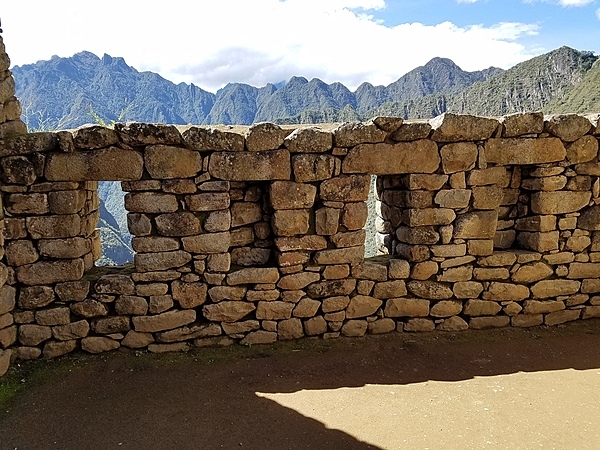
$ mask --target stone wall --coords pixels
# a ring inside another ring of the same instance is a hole
[[[310,336],[329,338],[396,332],[479,329],[495,327],[549,325],[600,316],[600,165],[598,161],[599,118],[570,115],[545,118],[538,112],[493,119],[447,114],[427,122],[404,123],[399,118],[378,118],[371,122],[283,129],[273,124],[258,124],[248,128],[210,128],[132,123],[116,125],[113,130],[94,125],[71,131],[4,136],[0,150],[5,227],[4,260],[7,284],[3,289],[0,347],[15,359],[53,358],[80,348],[92,354],[124,347],[161,352],[196,346],[267,343]],[[97,184],[99,180],[121,180],[135,258],[130,268],[93,268],[100,253]],[[368,194],[372,175],[377,176],[377,231],[383,256],[364,260]]]
[[[6,136],[27,133],[27,128],[20,119],[21,107],[15,96],[15,89],[14,80],[9,70],[10,60],[5,50],[2,37],[0,34],[0,150],[2,146],[2,139]],[[8,369],[13,354],[6,344],[13,338],[5,339],[6,335],[12,335],[13,316],[12,311],[15,306],[14,288],[5,285],[8,275],[6,265],[0,263],[0,376],[4,375]],[[0,229],[0,258],[4,257],[4,236],[3,225]],[[0,225],[3,224],[4,214],[0,211]]]

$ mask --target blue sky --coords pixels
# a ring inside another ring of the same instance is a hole
[[[363,81],[387,85],[407,72],[437,56],[451,58],[465,70],[478,70],[493,66],[508,68],[520,62],[564,45],[600,53],[600,0],[217,0],[170,0],[166,3],[153,0],[106,0],[92,4],[79,0],[21,0],[0,6],[4,40],[13,65],[30,64],[56,55],[65,57],[86,49],[101,57],[104,53],[125,58],[126,62],[139,70],[151,70],[174,82],[191,82],[213,93],[228,82],[243,82],[258,86],[288,79],[292,76],[317,77],[329,83],[339,81],[354,89]]]

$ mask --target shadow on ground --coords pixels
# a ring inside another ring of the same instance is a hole
[[[573,369],[600,369],[600,321],[593,320],[549,329],[471,331],[458,334],[397,334],[359,339],[342,339],[335,341],[301,341],[268,347],[226,350],[220,353],[213,350],[202,350],[182,356],[159,356],[116,353],[105,357],[84,358],[75,364],[73,358],[55,364],[53,369],[45,369],[14,399],[0,418],[0,449],[231,449],[240,448],[263,449],[374,449],[378,448],[269,400],[256,393],[292,393],[304,390],[320,390],[371,385],[406,385],[430,380],[455,381],[505,374]]]

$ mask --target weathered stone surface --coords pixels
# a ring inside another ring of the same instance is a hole
[[[491,119],[466,115],[458,115],[450,113],[445,113],[429,121],[434,131],[431,139],[437,142],[446,142],[469,141],[484,140],[490,138],[495,130],[498,128],[499,123],[496,119]]]
[[[215,152],[210,156],[209,171],[211,177],[224,180],[235,181],[285,180],[289,180],[291,176],[291,167],[290,154],[288,150],[272,150],[274,151],[256,152]]]
[[[403,330],[407,332],[429,332],[435,330],[435,325],[434,321],[430,319],[420,318],[412,318],[407,321],[404,325]]]
[[[77,340],[67,340],[69,341],[56,342],[54,341],[46,342],[43,349],[43,357],[46,359],[50,359],[54,358],[73,352],[77,347]]]
[[[109,275],[104,275],[97,280],[94,287],[96,293],[103,294],[133,295],[135,292],[135,285],[130,276],[117,274],[107,274]]]
[[[54,214],[74,214],[79,212],[84,208],[86,200],[86,191],[79,189],[81,190],[54,191],[48,193],[48,203],[50,212]]]
[[[390,135],[390,138],[395,141],[411,141],[419,139],[424,139],[428,137],[432,129],[431,125],[427,122],[404,122],[402,126],[395,131]]]
[[[73,237],[75,238],[55,239],[42,240],[38,241],[38,248],[41,255],[46,257],[59,259],[68,258],[68,259],[81,257],[91,252],[91,243],[90,239],[79,237]]]
[[[17,326],[14,325],[0,330],[0,349],[4,349],[9,347],[13,345],[17,340]]]
[[[555,138],[522,139],[514,138],[503,138],[497,139],[493,138],[488,140],[485,146],[485,154],[488,163],[492,163],[500,165],[527,165],[540,164],[561,161],[566,158],[566,151],[564,146],[560,140]]]
[[[68,324],[70,321],[70,311],[68,307],[59,307],[55,308],[43,310],[39,310],[35,313],[35,317],[36,321],[39,325],[51,326]]]
[[[29,324],[24,324],[19,327],[18,332],[18,338],[19,342],[23,345],[30,346],[35,346],[45,341],[46,341],[52,337],[52,330],[49,326],[45,326]]]
[[[341,264],[345,263],[354,264],[358,264],[364,260],[364,246],[358,246],[356,247],[342,248],[318,251],[314,256],[314,260],[316,264],[322,265]]]
[[[159,235],[166,236],[188,236],[195,235],[201,232],[201,226],[200,221],[193,213],[186,211],[173,213],[161,214],[155,218],[156,229]],[[175,250],[179,248],[176,240],[167,240],[154,237],[144,239],[149,245],[143,250],[134,250],[141,251],[151,252]],[[137,238],[139,244],[144,241]],[[154,249],[151,245],[155,245]]]
[[[477,211],[458,215],[455,221],[453,235],[455,239],[493,239],[496,231],[496,227],[498,219],[498,215],[497,211]]]
[[[52,328],[52,333],[55,339],[62,341],[66,341],[70,340],[83,338],[89,334],[90,328],[89,323],[85,320],[79,320],[81,321],[73,322],[68,324],[56,326]]]
[[[579,164],[591,161],[598,155],[598,140],[592,136],[584,136],[567,146],[567,158],[571,164]]]
[[[246,287],[228,286],[216,286],[208,289],[208,294],[213,302],[217,303],[224,300],[243,300],[246,294],[247,289]]]
[[[563,310],[548,314],[545,318],[544,323],[549,326],[555,325],[579,319],[581,314],[581,310]]]
[[[523,305],[523,310],[524,314],[528,315],[535,314],[550,313],[561,310],[565,309],[564,302],[560,301],[546,301],[530,300],[526,300]]]
[[[408,290],[413,294],[419,297],[428,299],[437,300],[448,299],[452,297],[453,295],[452,289],[448,285],[432,281],[422,281],[414,280],[407,283]]]
[[[556,230],[557,220],[556,216],[552,215],[543,215],[541,216],[533,216],[522,218],[517,220],[515,225],[515,229],[521,231],[543,232],[547,232]]]
[[[109,334],[125,332],[129,331],[131,327],[129,317],[123,316],[112,316],[108,317],[101,318],[92,323],[92,327],[95,332],[99,334]]]
[[[453,316],[446,319],[440,324],[437,326],[437,330],[444,331],[452,332],[463,331],[468,330],[469,326],[465,320],[457,316]]]
[[[188,283],[178,280],[174,280],[171,285],[173,299],[179,302],[180,307],[186,309],[194,308],[203,304],[206,302],[207,292],[207,285],[203,283],[197,282]]]
[[[300,338],[304,336],[304,332],[302,322],[300,319],[294,318],[283,320],[278,323],[277,330],[278,340],[289,340],[296,339]]]
[[[350,302],[346,309],[346,319],[352,319],[370,316],[375,314],[376,312],[383,303],[381,300],[368,296],[358,295],[353,297]]]
[[[373,322],[368,322],[368,333],[373,334],[383,334],[391,332],[396,329],[396,324],[394,320],[389,318],[382,318],[384,319],[379,319]]]
[[[402,280],[393,280],[395,281],[380,282],[375,284],[373,293],[373,297],[380,299],[386,299],[405,296],[407,294],[406,283]]]
[[[134,260],[135,266],[138,271],[143,272],[163,271],[168,269],[181,267],[191,261],[192,257],[189,253],[182,251],[175,251],[171,252],[149,253],[134,254]]]
[[[142,175],[144,166],[143,157],[139,152],[121,149],[116,147],[110,147],[105,149],[67,153],[49,153],[46,160],[45,176],[48,181],[82,181],[99,180],[116,181],[139,180]]]
[[[0,377],[4,376],[7,372],[9,368],[11,360],[13,353],[11,349],[7,349],[9,350],[0,350]]]
[[[32,185],[35,181],[37,177],[34,165],[26,156],[16,156],[12,157],[3,158],[0,162],[0,167],[4,170],[1,176],[3,181],[8,184],[27,185]]]
[[[83,301],[74,303],[70,305],[71,311],[76,315],[86,318],[91,318],[100,317],[108,315],[108,310],[107,306],[103,303],[93,299],[88,299]]]
[[[80,259],[73,259],[71,260],[45,261],[37,262],[33,264],[22,266],[17,269],[17,277],[19,281],[27,285],[47,285],[60,282],[69,281],[75,281],[82,278],[84,271],[84,262]]]
[[[219,233],[210,233],[193,236],[183,237],[182,242],[184,250],[194,253],[208,254],[217,253],[224,253],[228,252],[231,242],[231,236],[229,232],[223,232]]]
[[[350,320],[345,322],[340,330],[342,335],[348,337],[360,337],[365,335],[368,327],[368,322],[365,320]]]
[[[263,151],[267,150],[278,149],[283,143],[285,135],[285,131],[279,126],[272,123],[264,122],[254,124],[250,127],[246,136],[246,148],[250,151]]]
[[[474,268],[473,274],[475,279],[481,281],[496,281],[509,280],[510,276],[509,270],[506,268]]]
[[[148,311],[148,303],[146,299],[142,297],[130,295],[123,295],[118,298],[115,303],[115,310],[118,314],[125,315],[145,315]]]
[[[593,278],[600,278],[600,263],[580,263],[574,262],[569,265],[569,269],[568,278],[572,279]]]
[[[499,282],[491,282],[487,290],[483,294],[483,300],[506,301],[518,301],[523,300],[529,297],[529,289],[525,286]]]
[[[215,304],[203,305],[203,316],[209,320],[219,322],[236,322],[238,321],[256,309],[256,307],[253,303],[234,301],[223,301]]]
[[[518,113],[505,116],[501,121],[504,127],[503,137],[516,137],[527,134],[537,134],[542,132],[544,127],[544,120],[543,113],[539,112],[532,113]]]
[[[83,300],[86,298],[89,291],[90,283],[89,281],[76,281],[72,282],[60,283],[55,286],[56,293],[62,301],[73,301],[78,302]]]
[[[122,345],[129,348],[144,348],[155,341],[155,340],[151,333],[142,333],[130,330],[125,337],[121,342]]]
[[[131,234],[137,236],[143,236],[150,235],[152,231],[152,224],[150,219],[147,215],[143,214],[133,213],[127,213],[127,220],[128,228]]]
[[[231,273],[227,275],[227,283],[232,286],[236,285],[247,284],[272,283],[277,283],[279,279],[279,272],[277,268],[245,268]]]
[[[333,144],[333,136],[331,132],[323,130],[315,126],[307,127],[298,128],[291,133],[284,139],[284,143],[290,152],[309,153],[321,153],[330,150]]]
[[[297,235],[302,235],[307,233],[310,227],[310,210],[276,210],[273,215],[272,226],[273,233],[277,236],[287,236],[289,237]]]
[[[387,276],[387,268],[386,266],[376,262],[366,262],[352,267],[352,276],[358,279],[366,279],[376,281],[386,281],[388,277]]]
[[[343,310],[347,307],[350,302],[350,298],[347,296],[335,296],[333,297],[325,298],[322,302],[322,311],[325,313],[330,313]]]
[[[205,220],[204,225],[204,229],[208,232],[214,233],[212,232],[229,231],[231,224],[231,214],[229,210],[221,210],[217,211],[214,211],[209,214]]]
[[[152,316],[137,316],[132,318],[132,320],[135,331],[140,332],[155,332],[173,329],[186,325],[195,321],[196,319],[196,310],[187,309],[189,310],[175,311],[170,311],[160,314]]]
[[[472,188],[473,208],[480,210],[497,210],[501,203],[504,197],[504,191],[498,186],[481,186]]]
[[[275,244],[280,251],[284,252],[304,250],[311,251],[322,250],[327,248],[327,241],[324,237],[315,235],[307,235],[309,236],[295,237],[280,237],[275,239]]]
[[[346,229],[350,231],[363,229],[366,223],[368,216],[368,205],[364,202],[355,202],[353,203],[346,203],[343,210],[341,222]],[[334,236],[332,239],[338,247],[342,246],[341,240],[337,239],[341,236]],[[357,235],[353,235],[352,237],[357,237]]]
[[[235,265],[246,266],[261,266],[267,264],[271,256],[271,250],[264,248],[242,247],[240,248],[236,248],[231,251],[231,263]]]
[[[471,190],[461,189],[454,189],[452,190],[440,190],[436,195],[434,201],[437,204],[442,208],[460,209],[468,207],[471,197]]]
[[[81,225],[81,220],[79,215],[51,215],[47,216],[41,216],[37,217],[33,216],[26,218],[27,229],[33,239],[58,238],[66,238],[75,236],[80,233]]]
[[[280,301],[262,301],[258,303],[256,311],[256,318],[260,320],[280,320],[287,319],[291,318],[293,309],[294,309],[295,305],[291,303]]]
[[[425,317],[429,315],[430,304],[429,300],[405,298],[393,298],[388,300],[387,300],[384,312],[385,317]]]
[[[595,231],[600,230],[600,205],[596,205],[587,209],[581,213],[577,220],[577,227],[586,230]]]
[[[192,150],[203,151],[207,151],[212,150],[216,151],[220,150],[239,151],[244,151],[244,137],[240,134],[209,127],[190,127],[182,133],[182,137],[187,147]]]
[[[307,293],[312,298],[319,298],[341,296],[349,295],[356,287],[356,279],[345,279],[343,280],[328,280],[315,283],[312,284],[307,287]]]
[[[531,195],[531,208],[533,213],[538,214],[550,214],[552,215],[576,212],[587,206],[591,197],[591,192],[571,191],[556,191],[552,192],[536,192]]]
[[[306,335],[311,336],[315,336],[324,334],[327,330],[327,323],[323,316],[319,316],[308,319],[304,323],[304,330]]]
[[[113,126],[123,141],[128,145],[132,146],[136,146],[158,144],[180,144],[182,141],[181,135],[177,128],[173,125],[140,123],[117,123]]]
[[[152,314],[159,314],[168,310],[173,307],[174,303],[171,295],[161,295],[157,296],[150,296],[149,307],[149,312]]]
[[[447,225],[453,222],[456,217],[455,213],[452,209],[440,208],[428,208],[424,209],[411,209],[405,210],[402,216],[404,223],[410,227],[415,227],[437,225]]]
[[[367,173],[377,175],[397,174],[414,172],[421,173],[433,173],[438,169],[440,162],[440,156],[435,142],[428,140],[420,140],[411,142],[402,142],[394,144],[364,144],[358,145],[350,150],[342,165],[342,172],[347,173]]]
[[[511,318],[511,325],[514,327],[531,327],[538,326],[543,324],[544,318],[543,314],[538,314],[536,315],[521,315],[515,316]]]
[[[298,302],[294,308],[293,313],[293,317],[308,318],[315,316],[321,305],[320,301],[315,300],[305,297]]]
[[[473,169],[478,156],[478,152],[477,145],[471,142],[462,142],[458,143],[448,144],[441,148],[440,152],[443,171],[447,174],[466,171]]]
[[[271,205],[276,209],[297,209],[310,208],[313,206],[317,190],[315,186],[303,183],[297,183],[289,181],[276,181],[271,183],[270,194]]]
[[[407,261],[400,259],[390,259],[389,262],[389,266],[388,270],[390,279],[405,279],[409,277],[410,271],[410,265]]]
[[[27,264],[31,264],[39,259],[39,255],[32,241],[26,240],[16,240],[14,241],[10,241],[6,243],[5,252],[6,258],[8,265],[15,267]]]
[[[281,289],[288,290],[297,290],[302,289],[310,284],[320,280],[320,274],[313,272],[299,272],[299,273],[283,276],[276,285]]]
[[[230,194],[227,192],[207,192],[186,196],[186,202],[190,211],[214,211],[227,209],[230,205]]]
[[[387,134],[387,133],[380,129],[372,122],[365,123],[357,122],[350,122],[348,123],[343,123],[333,130],[333,138],[336,147],[351,147],[365,143],[378,143],[383,142]]]
[[[309,154],[293,155],[292,163],[295,180],[300,183],[319,181],[331,178],[335,165],[335,159],[332,155]]]
[[[250,333],[243,339],[240,342],[240,344],[245,345],[268,344],[273,343],[277,341],[277,333],[270,331],[259,330]]]
[[[536,233],[519,232],[517,236],[517,241],[521,248],[532,250],[539,252],[546,252],[554,250],[558,250],[559,246],[558,240],[559,240],[559,231],[552,231],[554,232]]]
[[[45,214],[49,212],[48,198],[46,194],[36,193],[30,194],[10,194],[5,201],[5,207],[6,211],[12,214],[19,214],[38,215]]]
[[[411,244],[436,244],[440,239],[440,235],[433,226],[418,226],[414,227],[398,227],[396,230],[396,236],[400,242]]]
[[[352,202],[359,202],[367,200],[369,193],[371,179],[369,175],[344,175],[326,180],[321,183],[319,195],[322,201]]]
[[[96,354],[105,352],[115,350],[120,347],[120,343],[113,339],[105,337],[87,337],[81,340],[81,349],[89,353]]]
[[[222,327],[224,332],[228,335],[235,334],[241,334],[260,329],[260,322],[257,320],[247,320],[242,322],[228,323],[222,323]]]
[[[340,210],[335,208],[328,208],[327,207],[318,209],[315,213],[315,230],[318,235],[327,235],[331,236],[336,234],[338,230],[340,219]]]
[[[458,314],[462,311],[463,305],[461,301],[457,300],[443,300],[436,303],[431,307],[430,311],[430,315],[434,317],[447,317],[454,316]]]
[[[531,178],[523,180],[521,184],[522,188],[527,190],[542,191],[554,191],[562,189],[566,186],[567,182],[567,177],[563,175],[557,175],[555,176],[544,177],[538,178]]]
[[[495,316],[487,317],[481,316],[483,317],[474,317],[470,319],[469,324],[470,329],[484,329],[499,328],[509,326],[510,322],[510,317],[506,316]]]
[[[176,342],[198,338],[212,337],[222,335],[220,324],[211,323],[205,324],[186,326],[156,334],[157,341],[165,343]]]
[[[540,261],[527,265],[521,266],[517,271],[513,273],[512,277],[512,281],[518,283],[522,283],[526,284],[542,280],[550,276],[555,272],[548,265]]]
[[[577,140],[590,131],[592,125],[588,118],[574,114],[568,114],[564,115],[556,115],[547,119],[544,124],[544,131],[548,132],[558,137],[564,141],[571,142]]]
[[[179,205],[176,196],[171,194],[148,192],[133,192],[125,195],[125,208],[127,211],[141,213],[169,213],[178,211]]]
[[[500,312],[502,308],[499,303],[492,301],[471,299],[466,302],[464,309],[464,314],[470,316],[491,316],[495,315]]]
[[[155,179],[165,179],[186,178],[196,176],[198,172],[202,169],[202,159],[200,155],[197,151],[193,151],[182,148],[164,145],[153,145],[146,147],[144,155],[146,168],[151,177]]]

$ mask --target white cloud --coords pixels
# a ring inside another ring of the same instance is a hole
[[[168,5],[150,0],[144,2],[103,0],[101,7],[88,8],[79,0],[26,0],[4,4],[2,14],[5,44],[14,64],[21,65],[49,58],[53,55],[68,56],[85,49],[100,56],[104,53],[125,58],[126,62],[140,70],[152,70],[175,82],[191,82],[205,89],[214,91],[228,82],[246,82],[257,86],[288,79],[294,75],[320,78],[327,82],[340,81],[353,89],[364,80],[376,84],[389,84],[408,71],[436,56],[451,58],[465,70],[479,70],[493,65],[506,68],[534,56],[518,39],[538,32],[537,24],[500,23],[490,27],[479,25],[459,27],[449,22],[432,25],[408,22],[389,28],[373,18],[369,13],[385,7],[384,0],[225,0],[206,2],[171,0]]]
[[[596,9],[596,15],[600,21],[600,7],[597,11]]]
[[[560,6],[567,7],[580,7],[585,6],[594,2],[596,0],[559,0],[558,3]]]
[[[465,3],[470,4],[475,3],[479,0],[456,0],[457,3]]]

